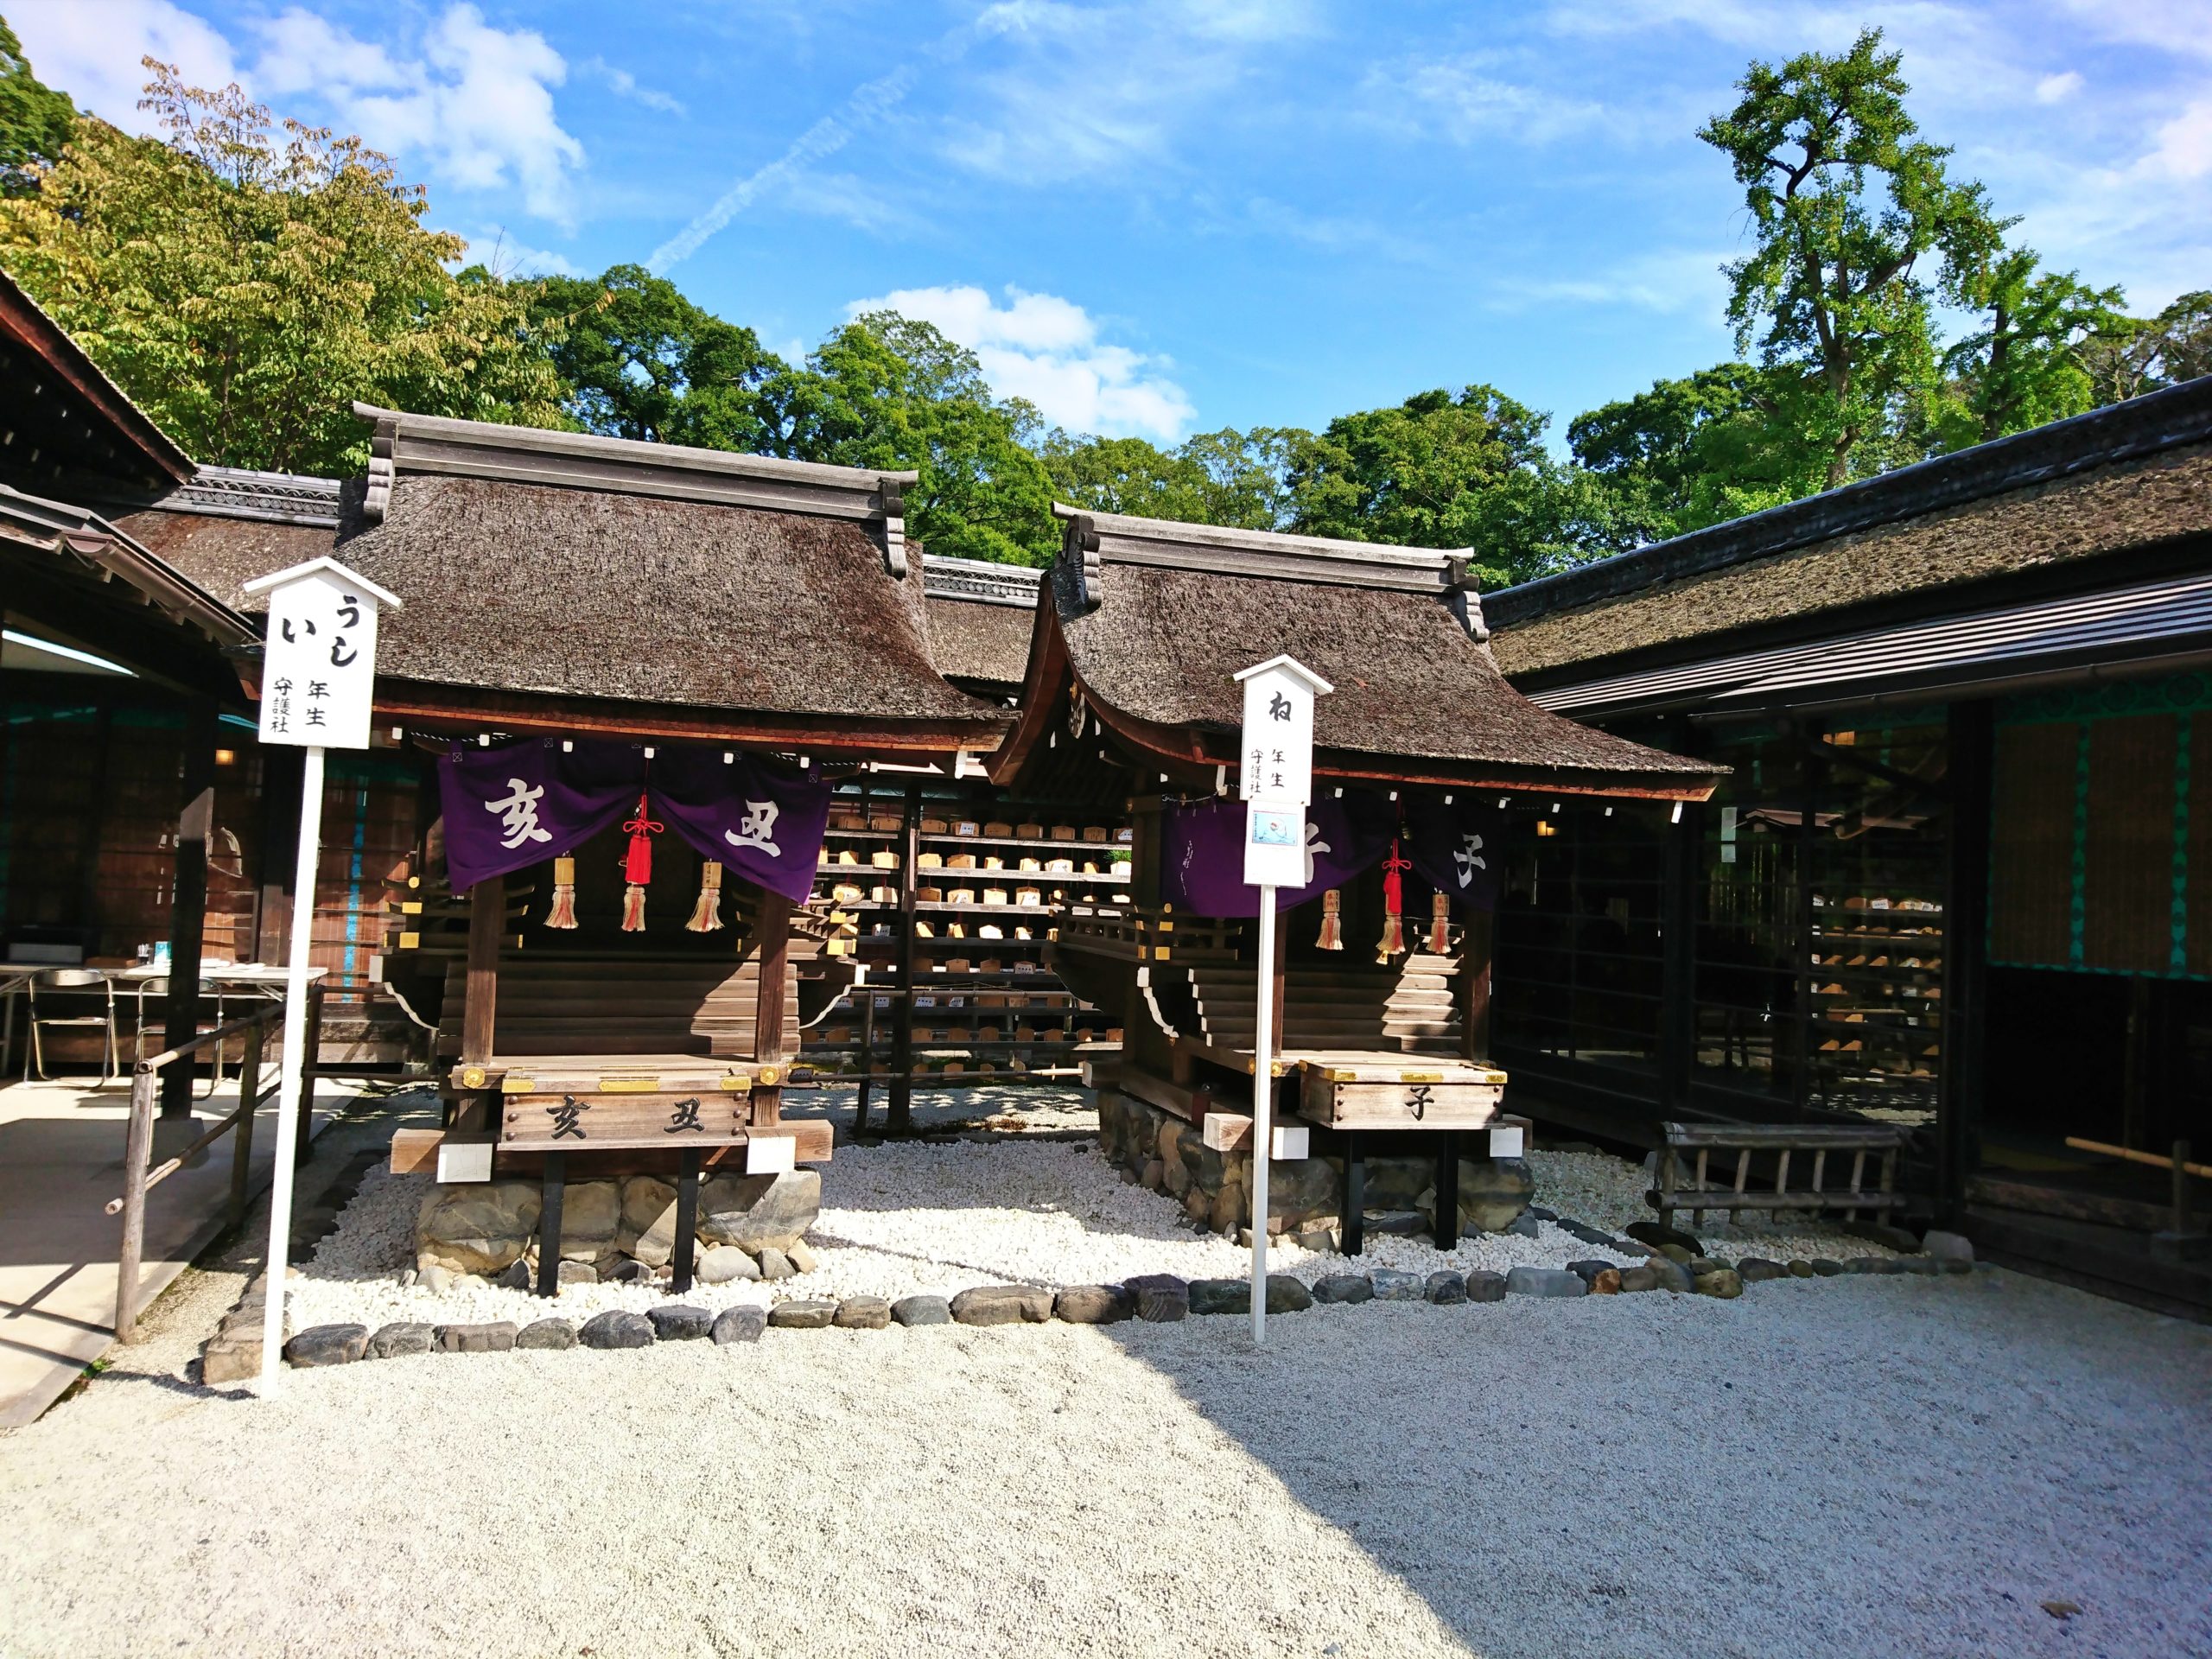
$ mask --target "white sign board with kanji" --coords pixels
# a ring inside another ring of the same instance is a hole
[[[1280,656],[1237,674],[1243,692],[1240,797],[1248,801],[1263,800],[1303,807],[1310,804],[1315,698],[1334,688],[1287,656]]]
[[[249,582],[245,593],[268,594],[269,610],[261,684],[259,738],[264,744],[353,749],[369,747],[378,620],[381,608],[399,608],[396,596],[326,556]]]
[[[1243,696],[1239,793],[1247,804],[1243,879],[1249,886],[1300,887],[1306,884],[1305,808],[1310,804],[1315,699],[1333,687],[1287,656],[1280,656],[1238,673]]]

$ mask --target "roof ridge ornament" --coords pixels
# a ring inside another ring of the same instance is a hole
[[[894,475],[884,475],[880,480],[876,502],[883,519],[883,538],[887,571],[893,579],[903,581],[908,574],[909,563],[906,549],[902,480]]]
[[[1068,515],[1064,538],[1064,550],[1079,560],[1079,588],[1081,602],[1084,610],[1096,610],[1103,601],[1101,540],[1091,515],[1077,512]]]
[[[393,416],[378,419],[372,437],[363,512],[365,522],[374,524],[385,522],[396,476],[394,442],[398,421]]]

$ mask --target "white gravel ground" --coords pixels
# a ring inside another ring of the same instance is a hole
[[[1120,1281],[1143,1272],[1194,1278],[1247,1274],[1249,1252],[1222,1236],[1192,1231],[1175,1201],[1124,1181],[1089,1141],[1020,1137],[1020,1132],[1096,1129],[1084,1090],[1004,1085],[958,1091],[917,1091],[917,1125],[942,1129],[989,1122],[995,1133],[974,1138],[843,1147],[823,1170],[823,1211],[810,1235],[817,1268],[780,1284],[695,1285],[683,1300],[703,1307],[820,1296],[944,1294],[983,1283],[1024,1282],[1052,1287]],[[293,1328],[332,1323],[529,1321],[554,1313],[576,1319],[610,1308],[645,1309],[671,1299],[661,1286],[571,1286],[550,1303],[528,1292],[471,1284],[438,1294],[396,1283],[413,1263],[412,1224],[429,1178],[374,1173],[302,1272],[294,1293]],[[1535,1237],[1492,1234],[1440,1254],[1427,1238],[1370,1234],[1358,1259],[1276,1242],[1269,1268],[1310,1281],[1331,1273],[1380,1267],[1420,1271],[1561,1265],[1580,1258],[1635,1262],[1641,1253],[1595,1247],[1543,1222]],[[1643,1197],[1647,1183],[1639,1166],[1600,1153],[1538,1150],[1530,1154],[1541,1205],[1613,1233],[1649,1211]],[[1882,1248],[1834,1232],[1713,1226],[1704,1234],[1717,1252],[1790,1257],[1880,1253]],[[835,1115],[851,1109],[850,1091],[821,1090],[810,1105]]]
[[[2212,1332],[2010,1274],[1857,1278],[1757,1285],[1735,1303],[1664,1294],[1449,1308],[1373,1304],[1278,1318],[1259,1354],[1235,1318],[1158,1325],[768,1332],[758,1347],[425,1357],[291,1375],[273,1403],[207,1392],[186,1380],[196,1344],[238,1289],[237,1275],[194,1275],[149,1314],[150,1339],[35,1426],[0,1439],[0,1651],[11,1656],[1341,1656],[1643,1659],[1989,1654],[2155,1659],[2212,1652],[2212,1495],[2202,1432],[2212,1407]]]
[[[696,1285],[683,1300],[706,1307],[813,1296],[945,1294],[982,1283],[1025,1282],[1052,1287],[1120,1281],[1139,1273],[1167,1272],[1190,1279],[1249,1273],[1249,1252],[1227,1238],[1192,1231],[1175,1201],[1122,1180],[1090,1141],[1000,1139],[842,1148],[823,1171],[823,1211],[808,1236],[818,1261],[815,1270],[778,1284]],[[646,1308],[671,1299],[664,1286],[571,1286],[550,1302],[524,1291],[474,1285],[437,1293],[397,1284],[398,1272],[413,1265],[412,1225],[429,1179],[374,1172],[294,1284],[293,1328],[332,1322],[531,1320],[553,1313],[576,1319],[610,1307]],[[1641,1255],[1597,1249],[1546,1223],[1535,1238],[1504,1234],[1467,1239],[1446,1255],[1427,1239],[1371,1235],[1357,1260],[1280,1241],[1270,1249],[1270,1269],[1311,1281],[1332,1272],[1388,1266],[1418,1271],[1547,1265],[1597,1257],[1629,1262]]]

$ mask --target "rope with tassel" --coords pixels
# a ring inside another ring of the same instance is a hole
[[[1389,857],[1383,861],[1384,926],[1376,959],[1379,964],[1388,964],[1394,957],[1406,952],[1402,918],[1402,874],[1412,868],[1410,861],[1402,855],[1399,839],[1394,836]]]
[[[647,795],[641,791],[635,817],[621,826],[630,838],[623,862],[626,889],[621,928],[622,931],[644,931],[645,890],[652,878],[652,834],[660,832],[665,826],[649,817]]]
[[[719,912],[723,868],[718,861],[707,861],[702,863],[701,889],[692,914],[686,925],[687,930],[697,933],[720,930],[724,926]]]
[[[1342,895],[1339,890],[1332,888],[1323,893],[1323,912],[1319,931],[1316,943],[1319,949],[1340,951],[1344,949],[1341,915]]]
[[[554,886],[550,906],[543,925],[550,929],[573,930],[578,927],[575,893],[576,861],[572,854],[563,854],[554,859]]]

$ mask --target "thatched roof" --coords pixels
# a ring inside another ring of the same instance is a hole
[[[892,576],[881,542],[862,521],[607,491],[467,477],[400,475],[380,524],[365,519],[359,488],[349,490],[336,556],[406,601],[379,635],[379,675],[445,685],[791,715],[976,723],[983,740],[1004,714],[956,690],[938,673],[929,652],[919,569]]]
[[[146,506],[117,515],[116,524],[238,611],[264,612],[266,601],[244,594],[245,582],[332,553],[336,534],[340,485],[337,480],[203,467],[188,481]]]
[[[1286,652],[1335,685],[1316,709],[1316,770],[1335,776],[1453,779],[1605,792],[1704,795],[1716,773],[1705,764],[1628,742],[1539,709],[1505,683],[1481,638],[1481,607],[1467,586],[1465,550],[1411,550],[1061,511],[1069,522],[1024,690],[1024,724],[994,775],[1007,773],[1067,705],[1055,675],[1063,670],[1094,713],[1128,746],[1207,766],[1233,760],[1243,709],[1237,671]]]
[[[1514,677],[1551,674],[1745,629],[1801,621],[1808,633],[1853,626],[1855,608],[1924,593],[1938,606],[1938,590],[2212,533],[2212,378],[2208,378],[1491,595],[1487,602],[1499,665]]]
[[[925,555],[924,561],[928,620],[933,658],[940,674],[987,693],[1009,696],[1019,689],[1023,679],[1039,583],[1044,573],[1037,569]]]

